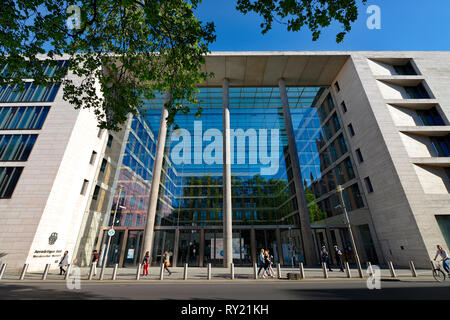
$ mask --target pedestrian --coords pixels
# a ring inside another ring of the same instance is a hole
[[[93,257],[92,261],[93,267],[93,272],[94,276],[96,276],[98,260],[99,260],[99,256],[97,250],[94,250],[93,253]]]
[[[168,271],[170,276],[172,273],[168,267],[170,267],[170,258],[171,254],[166,250],[165,250],[162,257],[163,259],[164,269]]]
[[[149,252],[148,250],[145,254],[142,264],[143,264],[143,276],[148,276],[148,269],[150,258]]]
[[[437,251],[434,260],[436,260],[438,256],[440,256],[443,264],[443,266],[448,275],[450,276],[450,259],[446,251],[439,245],[437,245]]]
[[[66,273],[66,270],[63,268],[68,266],[68,251],[65,251],[63,256],[62,256],[60,261],[59,264],[60,270],[60,274],[58,275],[61,275]]]
[[[330,264],[328,262],[329,260],[329,256],[328,251],[327,251],[325,246],[322,246],[321,253],[320,253],[323,264],[324,262],[328,268],[329,271],[334,271],[331,268]]]
[[[268,278],[270,275],[270,268],[271,262],[268,249],[267,251],[266,249],[264,252],[264,269],[263,278],[266,278],[265,274],[267,274]]]
[[[264,254],[265,250],[262,248],[260,251],[259,257],[258,260],[259,269],[258,272],[258,278],[260,277],[260,273],[264,268]]]
[[[342,251],[339,249],[337,245],[334,245],[334,247],[336,258],[336,262],[339,267],[341,272],[344,272],[343,255]]]
[[[274,258],[272,254],[271,256],[269,251],[270,265],[269,269],[270,273],[270,276],[273,278],[275,278],[275,273],[273,267]]]

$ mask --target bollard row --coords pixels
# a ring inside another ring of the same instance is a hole
[[[391,278],[397,278],[397,274],[392,261],[387,262],[389,269]],[[413,261],[409,261],[410,272],[412,277],[419,277]],[[24,280],[26,276],[29,264],[24,264],[20,273],[19,280]],[[95,275],[94,273],[96,269],[96,261],[90,267],[88,276],[88,280],[92,280]],[[51,266],[50,264],[46,264],[40,280],[46,280]],[[327,263],[322,262],[323,279],[328,279],[329,277]],[[303,263],[300,261],[299,266],[300,279],[306,279],[306,275]],[[344,264],[347,279],[348,278],[352,278],[351,270],[347,260]],[[116,280],[118,272],[118,264],[115,263],[111,277],[111,280]],[[206,276],[207,280],[211,280],[212,276],[212,268],[211,263],[208,263],[207,268],[207,274]],[[230,263],[230,280],[235,279],[235,267],[234,263]],[[7,266],[6,262],[0,265],[0,279],[2,279],[5,273]],[[184,264],[183,276],[183,280],[188,280],[188,263]],[[140,280],[142,264],[138,264],[137,267],[135,280]],[[375,273],[370,262],[367,262],[367,272],[370,277]],[[69,279],[71,273],[72,265],[68,264],[64,279],[65,280]],[[255,262],[253,265],[253,279],[258,279],[258,272],[257,274],[258,267]],[[282,279],[281,265],[278,263],[276,267],[277,269],[277,278]],[[160,269],[160,275],[159,280],[164,280],[164,264],[161,264]],[[363,278],[363,274],[361,266],[358,262],[357,267],[360,278]],[[102,268],[99,280],[103,280],[105,268]]]

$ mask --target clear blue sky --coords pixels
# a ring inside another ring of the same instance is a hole
[[[285,26],[274,22],[273,29],[264,35],[261,34],[260,24],[263,19],[254,13],[243,15],[235,9],[236,0],[203,0],[197,11],[197,16],[203,21],[214,21],[216,28],[217,41],[210,46],[211,51],[246,51],[331,50],[450,50],[450,0],[368,0],[367,4],[360,7],[358,19],[352,26],[352,30],[346,37],[343,43],[337,44],[334,37],[341,31],[340,26],[336,24],[324,29],[320,39],[314,42],[308,29],[303,29],[298,32],[288,32]],[[369,30],[366,25],[366,21],[369,16],[366,12],[368,5],[378,5],[381,10],[381,30]]]

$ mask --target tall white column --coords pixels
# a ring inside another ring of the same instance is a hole
[[[303,180],[301,174],[297,149],[288,100],[286,89],[285,81],[282,77],[279,81],[279,86],[282,105],[288,143],[288,148],[291,161],[292,171],[300,219],[302,238],[306,262],[309,266],[314,263],[316,259],[316,255],[314,253],[314,248],[311,227],[310,228],[309,216],[302,182]]]
[[[223,114],[223,225],[224,267],[230,267],[230,265],[233,261],[232,248],[232,205],[231,182],[230,138],[230,122],[229,99],[229,80],[224,78],[222,86]]]
[[[156,149],[155,159],[152,173],[152,177],[150,191],[149,203],[147,215],[142,255],[144,255],[148,250],[151,256],[152,255],[152,250],[154,234],[154,230],[156,211],[158,200],[160,182],[163,162],[167,131],[167,126],[166,119],[168,116],[168,111],[164,105],[169,99],[170,97],[167,92],[164,97],[164,103],[162,107],[159,131]],[[155,258],[151,257],[152,261]]]

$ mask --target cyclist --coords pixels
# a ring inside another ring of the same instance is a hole
[[[440,256],[442,260],[443,264],[443,266],[448,275],[450,275],[450,259],[446,251],[439,245],[437,245],[437,251],[434,260],[436,260],[438,256]]]

